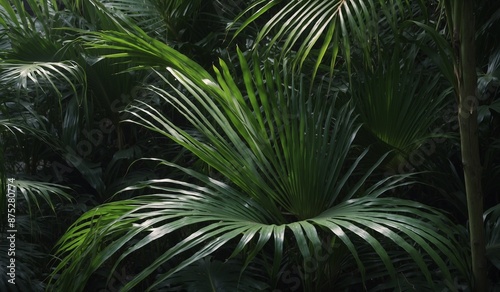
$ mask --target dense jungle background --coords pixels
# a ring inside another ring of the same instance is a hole
[[[0,291],[500,291],[500,1],[488,0],[289,0],[0,0],[0,157],[1,195]],[[15,257],[8,253],[10,223],[16,223]],[[10,282],[8,263],[15,258],[15,286]],[[15,188],[15,201],[8,195]]]

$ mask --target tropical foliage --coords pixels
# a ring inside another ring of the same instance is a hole
[[[465,116],[457,114],[471,79],[459,52],[470,50],[454,32],[467,33],[465,8],[451,1],[295,0],[170,1],[90,0],[86,1],[0,0],[0,125],[2,190],[6,189],[7,178],[17,179],[17,285],[0,280],[0,285],[14,291],[174,291],[235,291],[428,290],[474,290],[498,287],[498,187],[499,50],[496,31],[500,6],[492,1],[476,1],[475,15],[477,66],[477,107],[466,107],[478,124],[484,203],[484,236],[480,236],[467,197],[471,197],[470,173],[463,168],[464,126],[458,126]],[[478,249],[469,242],[483,242],[488,265],[480,265],[488,281],[478,276]],[[2,196],[2,218],[6,218],[6,196]],[[2,238],[9,228],[2,219]],[[2,262],[8,262],[7,253],[1,252]]]

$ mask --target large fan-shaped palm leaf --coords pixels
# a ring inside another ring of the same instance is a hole
[[[301,259],[295,264],[302,265],[321,247],[324,233],[337,238],[354,259],[362,279],[367,277],[356,239],[360,239],[380,260],[384,276],[396,278],[398,271],[388,252],[389,247],[404,251],[429,283],[438,279],[423,259],[429,257],[444,279],[451,280],[449,265],[464,268],[452,226],[445,217],[429,207],[410,201],[379,197],[386,191],[402,183],[401,178],[388,179],[373,185],[366,185],[366,179],[374,170],[378,163],[359,176],[353,174],[366,151],[348,164],[347,158],[359,126],[350,105],[335,108],[335,96],[328,87],[309,92],[310,84],[302,84],[301,79],[290,75],[280,66],[267,63],[261,68],[257,59],[252,71],[241,53],[239,57],[244,80],[244,89],[238,87],[225,63],[221,62],[215,78],[172,49],[144,37],[135,39],[131,34],[102,35],[98,47],[118,50],[111,57],[143,56],[145,60],[151,60],[153,52],[164,52],[154,57],[162,64],[170,64],[168,71],[183,88],[169,82],[169,78],[164,77],[165,87],[149,86],[150,90],[177,109],[198,132],[186,131],[173,123],[156,108],[140,102],[127,111],[135,117],[131,121],[164,135],[186,148],[219,172],[226,182],[159,160],[163,164],[182,170],[197,182],[180,181],[168,178],[150,181],[125,191],[150,188],[152,194],[125,201],[109,203],[87,213],[78,220],[60,241],[59,253],[63,258],[53,275],[60,274],[55,284],[56,289],[79,291],[93,272],[116,254],[120,256],[115,267],[129,255],[151,243],[186,228],[194,228],[195,232],[173,244],[122,289],[129,290],[157,270],[162,264],[172,262],[178,263],[155,280],[151,290],[180,270],[225,246],[232,247],[234,257],[244,252],[248,264],[265,246],[273,248],[274,261],[269,276],[277,280],[285,246],[296,246]],[[387,239],[392,245],[383,247],[381,239]]]

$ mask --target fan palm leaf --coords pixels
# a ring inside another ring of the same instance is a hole
[[[164,264],[183,256],[185,260],[157,279],[151,289],[178,271],[234,240],[240,240],[232,256],[242,251],[244,247],[254,246],[253,255],[261,250],[264,245],[273,239],[276,259],[280,261],[285,244],[285,232],[292,232],[302,256],[306,259],[312,259],[314,250],[321,250],[320,230],[328,230],[342,241],[349,249],[358,264],[359,272],[364,276],[364,264],[360,259],[352,237],[360,237],[376,252],[391,276],[396,277],[396,268],[386,250],[376,237],[385,236],[409,253],[428,281],[432,284],[432,276],[423,258],[422,252],[431,257],[436,263],[446,279],[451,279],[446,262],[461,263],[460,252],[456,247],[450,246],[450,234],[440,233],[436,229],[453,230],[443,215],[415,202],[371,197],[354,199],[338,205],[313,218],[281,225],[270,224],[274,219],[262,208],[242,194],[221,182],[195,174],[201,179],[212,184],[202,186],[166,179],[147,182],[158,193],[128,201],[115,202],[102,206],[80,218],[61,241],[60,250],[69,253],[58,268],[63,270],[62,278],[57,282],[59,288],[80,291],[90,273],[123,248],[121,259],[143,247],[182,228],[203,223],[207,224],[172,247],[134,278],[123,290],[131,288]],[[96,245],[100,240],[110,243],[104,246]],[[130,246],[126,243],[135,238],[137,242]],[[436,250],[447,255],[442,257]]]
[[[350,94],[365,129],[379,140],[388,149],[394,149],[406,159],[427,140],[436,137],[437,133],[431,133],[431,128],[439,117],[439,113],[446,104],[446,99],[452,92],[452,87],[443,85],[443,80],[440,76],[426,74],[427,68],[419,66],[415,60],[415,56],[419,51],[409,51],[403,59],[400,48],[396,48],[391,54],[382,60],[373,71],[363,70],[357,70],[357,78],[353,79]]]
[[[366,180],[384,157],[358,177],[354,172],[368,149],[348,165],[347,158],[359,126],[350,104],[340,107],[335,107],[335,94],[328,87],[310,91],[311,86],[279,65],[266,62],[261,66],[256,56],[251,69],[242,53],[238,53],[244,81],[243,89],[237,85],[225,63],[221,61],[214,77],[176,51],[143,36],[114,33],[99,35],[103,41],[92,46],[118,51],[107,56],[123,58],[134,56],[134,60],[158,60],[171,66],[166,70],[177,80],[175,84],[159,72],[166,86],[148,86],[150,90],[179,111],[198,132],[186,131],[165,117],[159,109],[139,102],[126,111],[133,117],[130,121],[166,136],[183,146],[220,173],[224,181],[160,160],[161,164],[179,169],[193,178],[195,182],[167,178],[147,181],[123,190],[130,191],[148,188],[151,194],[124,201],[108,203],[83,215],[60,240],[58,254],[63,258],[52,275],[60,274],[55,284],[56,289],[80,291],[91,274],[115,255],[119,256],[115,268],[128,256],[154,242],[186,228],[195,228],[195,232],[173,243],[155,260],[124,287],[122,291],[128,291],[152,274],[164,263],[175,263],[169,271],[157,277],[148,290],[153,290],[179,271],[224,247],[232,246],[232,257],[245,253],[246,265],[267,246],[274,247],[270,277],[277,280],[285,246],[292,245],[298,248],[301,260],[295,264],[302,265],[321,247],[324,232],[339,239],[356,261],[360,277],[366,281],[365,266],[358,252],[359,248],[353,239],[358,238],[376,254],[387,272],[385,276],[395,278],[398,273],[387,248],[401,249],[408,254],[429,284],[438,279],[423,258],[430,257],[444,279],[452,280],[448,265],[456,266],[463,272],[465,268],[452,225],[445,216],[427,206],[411,201],[380,197],[386,191],[406,183],[403,176],[389,178],[369,187]],[[388,247],[381,244],[381,237],[393,243]]]

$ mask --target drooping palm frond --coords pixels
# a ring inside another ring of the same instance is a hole
[[[19,90],[27,90],[33,87],[43,90],[51,89],[55,91],[58,97],[62,99],[61,87],[61,83],[71,88],[77,95],[80,105],[84,99],[84,95],[80,94],[78,87],[85,84],[85,75],[82,68],[75,61],[55,62],[30,62],[3,60],[0,63],[0,78],[4,86],[11,86]]]
[[[126,33],[115,31],[91,32],[84,37],[87,47],[102,53],[105,58],[117,58],[129,61],[131,66],[129,70],[135,70],[148,68],[163,69],[168,66],[177,69],[184,69],[188,70],[194,74],[199,74],[197,79],[201,80],[211,78],[210,74],[198,64],[193,62],[186,56],[178,53],[177,51],[162,42],[150,37],[137,26],[133,26],[130,32]]]
[[[12,91],[17,92],[17,98],[11,97],[9,101],[17,103],[21,103],[21,96],[30,104],[34,115],[41,108],[47,110],[51,109],[59,112],[58,118],[61,122],[62,140],[66,145],[74,145],[78,133],[77,129],[83,120],[80,108],[83,105],[83,115],[88,121],[89,113],[89,109],[86,96],[86,76],[84,71],[77,63],[72,61],[60,62],[31,62],[8,60],[0,61],[0,83],[4,86]],[[65,105],[63,108],[63,99]]]
[[[60,28],[65,21],[57,14],[58,6],[57,1],[41,1],[37,0],[21,1],[2,1],[1,24],[5,30],[9,45],[9,49],[3,52],[0,58],[0,79],[3,94],[8,92],[2,101],[31,104],[32,112],[43,111],[43,116],[49,112],[52,117],[56,116],[58,120],[52,120],[53,123],[62,121],[62,136],[65,143],[71,144],[78,132],[76,128],[82,121],[79,107],[83,105],[85,118],[89,120],[89,109],[86,96],[86,77],[83,68],[78,64],[78,60],[66,60],[60,51],[63,47],[63,39],[64,34]],[[16,116],[15,112],[10,116]],[[16,93],[13,97],[11,93]]]
[[[126,111],[134,117],[130,121],[167,136],[218,171],[226,182],[159,160],[163,164],[179,169],[197,181],[191,182],[167,178],[147,181],[140,185],[124,189],[128,191],[149,188],[152,194],[103,205],[83,215],[60,240],[58,254],[63,258],[53,274],[58,276],[53,289],[80,291],[92,273],[115,255],[119,256],[115,268],[130,255],[155,241],[187,228],[195,228],[195,232],[173,243],[156,259],[122,289],[126,292],[154,273],[165,262],[175,263],[169,271],[158,276],[148,289],[153,290],[176,273],[193,263],[216,252],[223,246],[232,246],[233,257],[243,254],[247,266],[265,247],[271,247],[274,259],[270,269],[270,277],[277,280],[285,245],[297,246],[300,258],[295,264],[302,265],[314,256],[314,250],[321,249],[322,233],[337,238],[356,262],[358,275],[365,281],[367,277],[364,264],[353,239],[357,238],[380,259],[381,269],[387,272],[380,277],[397,278],[398,271],[388,252],[389,248],[399,249],[408,254],[416,268],[430,285],[441,277],[451,282],[450,265],[465,270],[453,227],[446,217],[433,209],[415,202],[380,197],[388,190],[404,183],[401,176],[366,185],[366,180],[381,161],[358,177],[353,174],[366,151],[348,165],[346,159],[359,126],[349,104],[335,108],[335,96],[326,87],[311,91],[311,86],[276,64],[255,62],[252,71],[242,53],[238,54],[244,80],[243,88],[238,87],[225,63],[221,62],[214,78],[191,61],[175,51],[146,38],[115,34],[111,36],[102,35],[104,41],[99,47],[118,51],[110,57],[139,56],[138,60],[158,60],[174,65],[168,71],[185,90],[163,78],[165,87],[149,86],[164,102],[175,107],[196,130],[197,134],[184,130],[163,115],[160,110],[141,102]],[[437,276],[423,258],[429,258],[441,274]],[[391,242],[391,246],[382,246],[381,239]],[[154,55],[161,51],[169,54]]]
[[[71,200],[72,196],[68,194],[70,188],[61,185],[43,182],[23,180],[16,180],[15,182],[16,184],[18,195],[22,195],[27,203],[30,211],[34,207],[31,205],[36,205],[37,209],[41,209],[41,204],[47,204],[54,213],[55,211],[55,206],[54,202],[56,197],[60,200],[62,199],[67,200]]]

